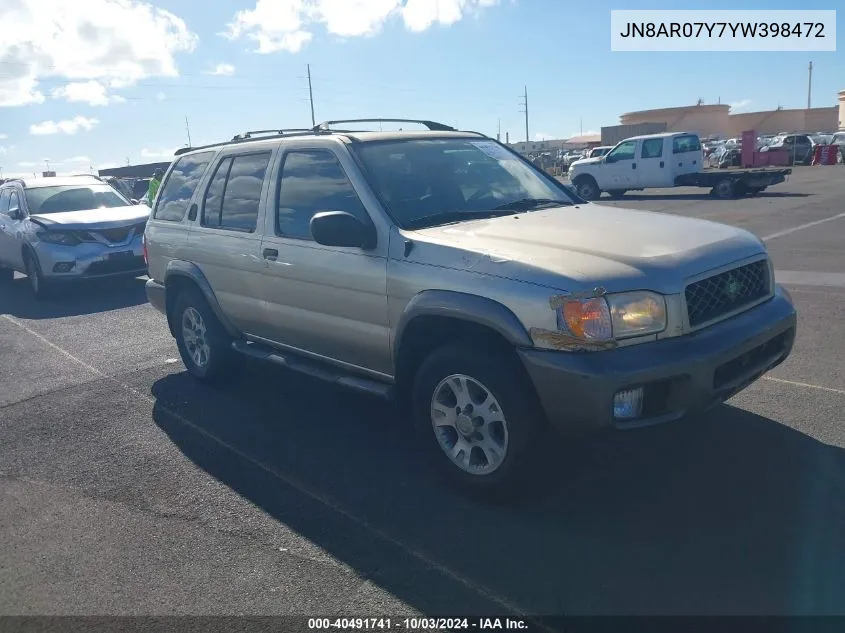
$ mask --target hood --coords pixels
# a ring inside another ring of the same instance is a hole
[[[686,278],[766,251],[762,242],[749,232],[726,225],[662,213],[631,210],[588,203],[570,207],[561,207],[496,218],[476,220],[402,233],[416,243],[407,260],[505,277],[567,291],[582,291],[601,286],[609,292],[648,289],[667,294],[682,293]]]
[[[29,219],[49,228],[59,228],[69,230],[77,229],[88,230],[115,228],[139,223],[148,219],[150,212],[150,208],[141,204],[121,207],[99,208],[87,210],[31,215]]]
[[[576,165],[583,165],[600,163],[604,157],[600,156],[598,157],[586,158],[575,161],[570,165],[570,169]]]

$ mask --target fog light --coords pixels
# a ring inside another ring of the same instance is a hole
[[[65,273],[70,272],[73,268],[76,262],[62,262],[54,265],[53,272],[60,273]]]
[[[637,388],[629,389],[620,391],[615,394],[613,402],[613,414],[616,419],[631,419],[639,417],[642,412],[644,390],[642,386]]]

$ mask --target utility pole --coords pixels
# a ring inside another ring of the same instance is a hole
[[[808,83],[807,106],[807,110],[811,109],[811,100],[812,84],[813,64],[810,60],[808,70]]]
[[[524,94],[521,98],[524,100],[520,104],[524,109],[519,112],[524,113],[525,119],[525,140],[527,144],[529,141],[529,124],[528,103],[527,86],[525,86],[524,90]]]
[[[496,140],[499,141],[501,140],[501,119],[498,119],[498,123]]]
[[[506,132],[506,144],[508,145],[510,144],[509,137],[509,132]]]
[[[579,121],[579,128],[580,130],[579,135],[583,136],[583,118],[580,118]]]
[[[311,75],[310,68],[310,64],[307,65],[307,74],[310,106],[311,112],[312,126],[316,126],[315,116],[314,111],[314,105],[313,96]]]
[[[185,120],[186,128],[188,144],[189,149],[192,145],[188,118],[186,115]]]

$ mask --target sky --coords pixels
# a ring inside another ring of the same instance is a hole
[[[48,167],[61,174],[172,159],[173,151],[191,141],[192,146],[225,140],[245,130],[311,126],[307,71],[311,67],[315,120],[370,117],[425,118],[490,134],[525,141],[522,93],[527,87],[530,139],[563,138],[617,124],[624,112],[721,101],[739,112],[806,106],[808,61],[814,61],[813,107],[837,105],[837,92],[845,89],[845,52],[808,53],[610,52],[610,9],[701,9],[701,3],[682,0],[627,0],[580,2],[566,0],[178,0],[0,0],[0,168],[4,176],[39,174]],[[708,9],[836,9],[841,0],[745,0],[709,0]],[[837,31],[845,34],[845,9],[837,15]]]

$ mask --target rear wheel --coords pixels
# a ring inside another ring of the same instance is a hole
[[[602,194],[596,182],[591,176],[579,176],[572,182],[579,196],[584,199],[590,201],[597,199]]]
[[[181,291],[177,296],[173,309],[173,319],[176,340],[180,355],[189,373],[197,379],[206,382],[213,382],[225,376],[232,365],[232,356],[231,341],[201,293],[191,288]]]
[[[735,193],[734,181],[730,178],[722,178],[714,186],[711,193],[717,198],[724,199],[733,197]]]
[[[464,345],[449,345],[437,349],[425,359],[417,372],[413,386],[412,403],[415,422],[436,469],[464,492],[489,500],[510,498],[523,489],[543,425],[543,417],[533,389],[515,359],[508,353]]]

